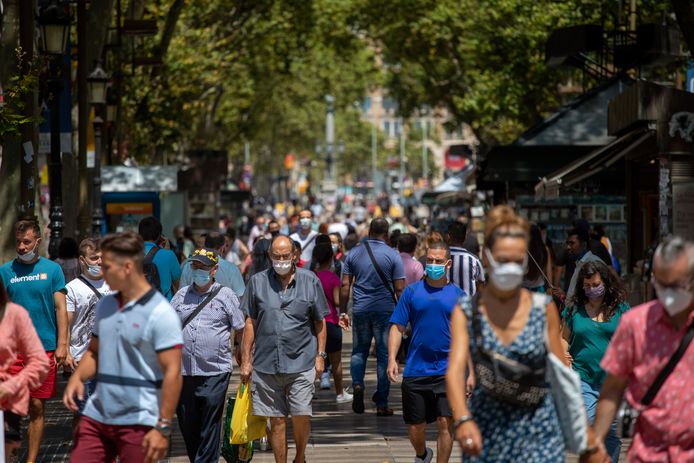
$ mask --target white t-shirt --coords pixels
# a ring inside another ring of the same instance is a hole
[[[95,309],[98,299],[95,293],[79,278],[75,278],[66,285],[67,295],[66,293],[67,312],[74,312],[72,322],[70,328],[70,354],[75,360],[79,361],[86,351],[90,341],[95,317]],[[90,284],[103,296],[114,293],[103,279],[97,280],[91,280],[85,277]]]
[[[313,249],[315,246],[315,240],[318,235],[318,232],[311,230],[304,240],[299,233],[294,233],[289,236],[289,238],[300,243],[302,248],[301,259],[305,261],[311,260],[312,256]]]

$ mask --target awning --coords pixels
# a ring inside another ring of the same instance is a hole
[[[472,173],[473,167],[470,165],[465,169],[446,179],[434,188],[432,192],[440,193],[456,192],[466,190],[466,186],[469,184],[468,180]]]
[[[559,194],[559,188],[571,186],[597,174],[608,168],[630,153],[655,140],[655,131],[648,129],[638,129],[626,134],[607,145],[595,150],[542,178],[540,182],[535,185],[535,193],[537,198],[556,198]]]

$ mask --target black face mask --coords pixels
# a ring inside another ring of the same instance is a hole
[[[272,238],[273,238],[279,235],[281,233],[278,231],[273,231],[271,232],[270,233]]]

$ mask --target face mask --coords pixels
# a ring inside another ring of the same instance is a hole
[[[670,316],[674,316],[689,307],[694,296],[689,290],[681,289],[664,288],[656,283],[655,287],[658,299]]]
[[[273,268],[277,274],[281,275],[285,275],[289,273],[292,267],[292,260],[274,260],[273,258],[272,262]]]
[[[279,235],[280,232],[277,230],[278,231],[274,231],[270,232],[272,238],[273,238]]]
[[[34,249],[24,254],[17,254],[17,258],[22,262],[27,263],[31,262],[36,256],[36,249],[38,246],[38,242]]]
[[[492,284],[501,291],[510,291],[518,288],[522,283],[525,272],[524,266],[515,262],[504,263],[502,264],[496,262],[492,256],[491,252],[487,248],[486,252],[491,268],[489,274]]]
[[[210,272],[203,269],[193,269],[193,280],[194,284],[200,287],[207,285],[210,281],[211,277]]]
[[[336,255],[338,253],[338,249],[339,249],[338,245],[334,244],[330,247],[332,247],[333,254]]]
[[[302,229],[307,229],[311,227],[312,221],[310,218],[301,218],[299,221],[299,223]]]
[[[605,292],[605,286],[603,285],[599,285],[601,286],[593,287],[584,290],[586,297],[590,300],[598,299],[603,296],[604,296]]]
[[[444,277],[446,270],[446,266],[442,264],[426,264],[425,270],[427,277],[433,280],[438,280]]]
[[[87,272],[88,273],[92,276],[96,277],[100,277],[102,274],[101,266],[99,265],[88,265]]]

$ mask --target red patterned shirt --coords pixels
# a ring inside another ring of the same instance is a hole
[[[624,314],[601,363],[602,368],[610,374],[628,379],[626,398],[630,405],[641,412],[628,458],[630,462],[694,462],[694,374],[694,346],[690,346],[649,407],[644,408],[640,401],[679,345],[687,328],[676,329],[667,318],[664,308],[658,301],[652,301],[633,308]],[[694,321],[694,310],[687,321],[687,326]]]

